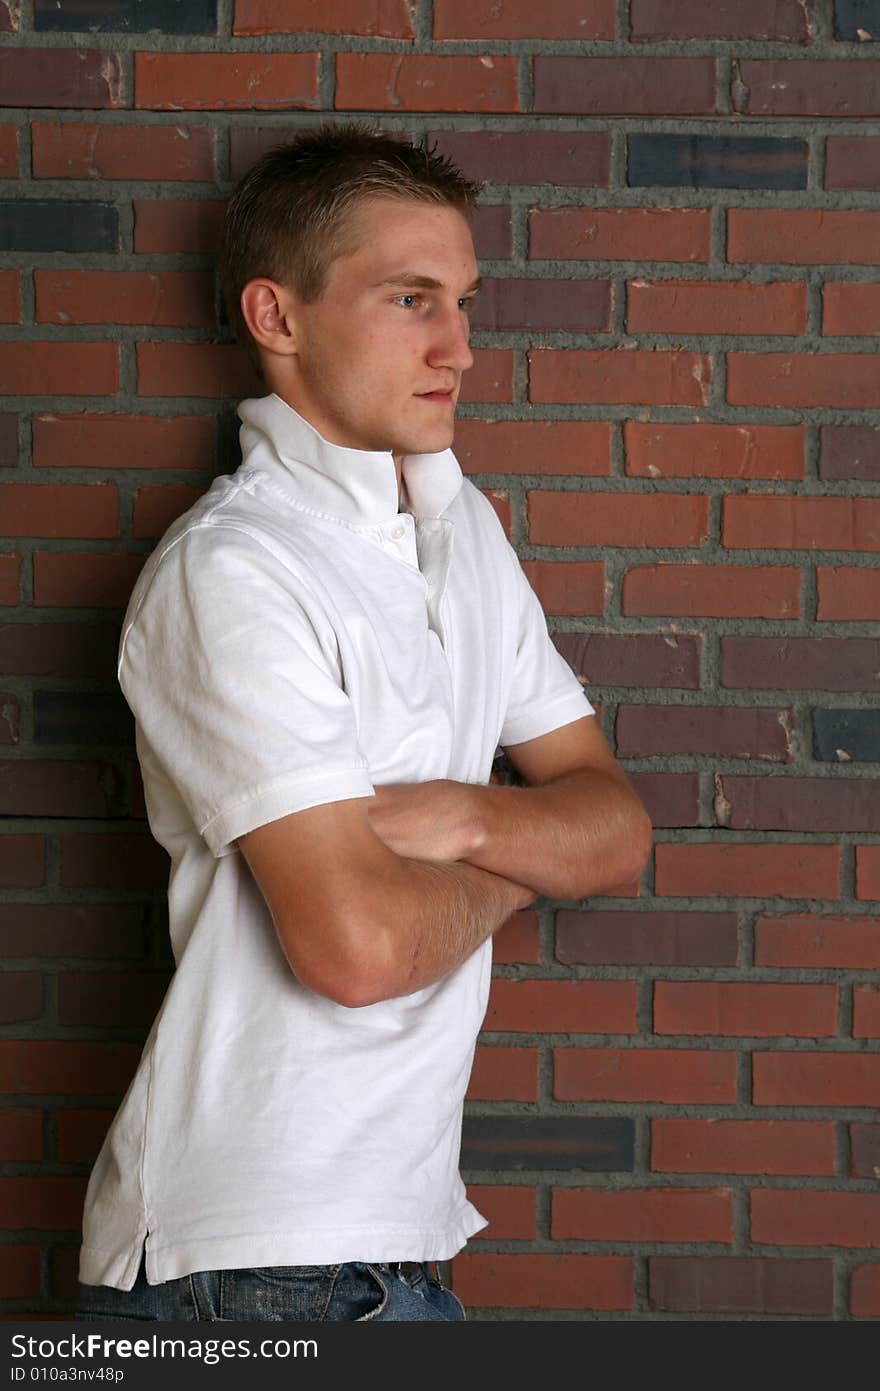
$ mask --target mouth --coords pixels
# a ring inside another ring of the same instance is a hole
[[[426,393],[418,393],[420,399],[442,403],[451,403],[454,397],[455,393],[453,388],[445,391],[434,391]]]

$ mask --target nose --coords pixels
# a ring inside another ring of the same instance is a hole
[[[435,323],[437,331],[429,353],[429,361],[432,366],[439,367],[443,366],[459,372],[467,371],[473,364],[473,355],[469,346],[470,325],[467,314],[455,304]]]

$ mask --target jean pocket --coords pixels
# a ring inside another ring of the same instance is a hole
[[[280,1266],[240,1269],[226,1269],[221,1272],[220,1318],[229,1321],[273,1321],[316,1322],[324,1320],[332,1295],[340,1265],[325,1266]]]
[[[389,1288],[380,1271],[373,1265],[363,1262],[347,1262],[339,1268],[332,1297],[325,1316],[326,1321],[368,1321],[381,1318],[388,1304]]]

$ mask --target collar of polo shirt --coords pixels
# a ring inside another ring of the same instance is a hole
[[[257,467],[268,455],[281,464],[295,485],[295,496],[299,505],[355,526],[373,527],[386,524],[399,514],[399,502],[396,470],[391,452],[353,449],[329,443],[303,417],[276,394],[246,399],[238,405],[242,457]],[[408,510],[418,519],[439,518],[456,496],[462,485],[462,471],[451,449],[433,453],[408,455],[401,460]]]

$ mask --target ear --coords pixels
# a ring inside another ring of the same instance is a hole
[[[297,351],[295,329],[294,299],[290,291],[278,283],[265,279],[255,279],[248,282],[243,288],[240,299],[241,312],[250,334],[259,347],[270,353],[282,356],[292,356]]]

